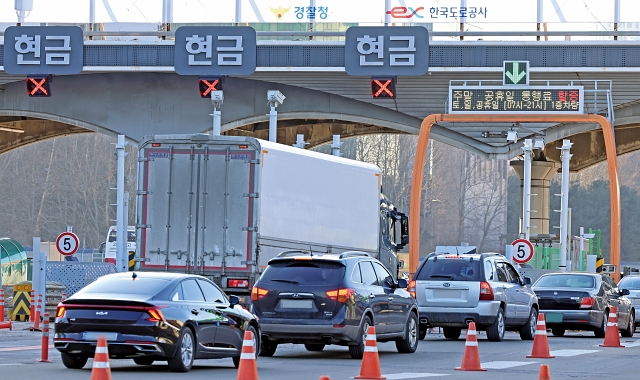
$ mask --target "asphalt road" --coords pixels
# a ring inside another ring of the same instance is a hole
[[[532,341],[521,341],[518,334],[508,332],[503,342],[489,342],[481,332],[478,337],[481,363],[487,372],[455,372],[454,367],[460,366],[464,349],[464,334],[459,341],[448,341],[440,334],[428,334],[425,340],[420,342],[417,353],[411,354],[398,354],[393,343],[378,344],[382,375],[390,379],[425,379],[429,378],[519,380],[538,379],[540,364],[549,364],[552,379],[600,378],[615,379],[637,379],[639,368],[636,360],[640,354],[640,332],[635,338],[622,338],[621,342],[627,348],[603,348],[598,346],[602,341],[589,332],[568,332],[565,337],[560,338],[549,335],[549,346],[554,359],[526,359],[532,348]],[[322,375],[329,376],[332,380],[353,378],[359,374],[361,361],[351,359],[345,347],[329,346],[322,352],[307,352],[303,346],[281,345],[272,358],[258,357],[258,371],[260,380],[317,380]],[[0,379],[90,380],[92,360],[88,362],[83,370],[71,370],[64,367],[56,350],[51,347],[48,354],[53,363],[38,363],[41,352],[41,334],[25,330],[27,324],[22,324],[14,331],[0,330]],[[160,380],[180,377],[191,380],[236,379],[237,372],[230,359],[215,360],[196,361],[193,370],[187,374],[170,373],[165,363],[156,363],[151,366],[137,366],[130,360],[111,360],[112,379]]]

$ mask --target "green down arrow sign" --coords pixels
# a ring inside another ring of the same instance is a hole
[[[504,70],[503,85],[528,85],[529,81],[529,69],[528,71],[529,61],[504,61]]]

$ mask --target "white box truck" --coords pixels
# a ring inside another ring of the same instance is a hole
[[[226,291],[246,296],[270,259],[287,250],[337,253],[354,250],[366,252],[379,259],[397,276],[398,270],[397,251],[408,243],[408,219],[381,194],[381,170],[374,165],[248,137],[197,135],[161,135],[145,137],[140,143],[137,200],[137,259],[140,270],[174,271],[200,274],[211,278]]]

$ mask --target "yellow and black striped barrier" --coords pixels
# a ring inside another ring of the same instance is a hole
[[[134,269],[135,261],[135,251],[129,251],[128,254],[128,265],[129,271],[133,271],[135,268]]]
[[[597,273],[601,273],[603,269],[604,262],[604,258],[602,257],[598,257],[596,261],[596,271]]]
[[[13,301],[13,305],[11,314],[9,318],[14,321],[28,321],[30,316],[30,308],[31,304],[30,293],[32,286],[31,282],[25,281],[14,285],[13,288],[14,292]]]

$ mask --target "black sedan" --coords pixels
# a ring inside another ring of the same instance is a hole
[[[138,365],[149,365],[158,360],[166,360],[171,370],[177,372],[186,372],[190,370],[194,359],[211,359],[232,357],[236,368],[239,364],[243,340],[245,331],[251,331],[255,337],[254,346],[260,348],[260,328],[255,316],[238,304],[239,300],[236,296],[227,297],[213,282],[201,276],[169,273],[145,272],[126,272],[103,276],[58,305],[56,314],[54,342],[55,348],[60,351],[63,363],[68,368],[83,368],[89,357],[93,357],[98,336],[106,336],[110,358],[131,358]]]
[[[552,273],[543,275],[532,285],[532,289],[537,295],[540,308],[539,312],[545,314],[546,326],[550,328],[554,336],[563,336],[566,330],[589,330],[594,331],[596,337],[604,338],[611,305],[618,309],[618,326],[623,337],[632,337],[635,330],[635,309],[627,297],[630,292],[626,289],[618,290],[613,280],[607,274],[574,272],[567,273]]]

